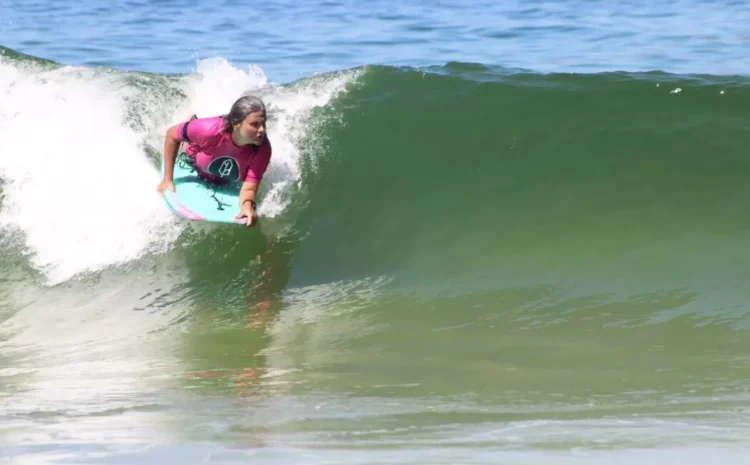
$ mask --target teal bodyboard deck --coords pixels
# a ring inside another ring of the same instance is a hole
[[[175,192],[164,191],[164,199],[169,209],[175,214],[180,217],[196,221],[200,221],[224,223],[244,223],[246,219],[235,219],[239,212],[239,194],[242,183],[216,184],[205,180],[200,177],[185,153],[180,151],[175,162],[174,177]],[[162,157],[161,172],[163,176],[164,170],[164,161]]]

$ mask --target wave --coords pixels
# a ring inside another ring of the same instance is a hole
[[[284,238],[284,251],[272,254],[296,288],[351,282],[387,281],[411,294],[457,294],[509,287],[563,286],[575,293],[636,295],[689,288],[698,293],[720,288],[729,301],[744,295],[734,278],[744,263],[747,248],[745,132],[750,95],[747,78],[649,73],[544,74],[460,62],[422,69],[373,66],[314,76],[286,85],[270,84],[259,67],[239,70],[223,59],[203,60],[190,75],[171,76],[49,65],[26,59],[1,59],[0,64],[2,139],[25,156],[1,158],[0,175],[3,180],[2,225],[22,238],[33,267],[52,283],[172,250],[182,239],[190,241],[196,279],[213,279],[225,258],[247,241],[262,244],[264,234]],[[190,113],[218,114],[239,94],[250,91],[258,93],[269,102],[275,154],[263,195],[261,231],[194,226],[177,221],[164,210],[154,190],[163,129]],[[208,247],[217,258],[207,259],[202,250]]]

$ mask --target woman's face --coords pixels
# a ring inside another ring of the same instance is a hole
[[[239,143],[244,144],[251,144],[260,145],[264,140],[266,133],[266,115],[262,112],[249,113],[242,122],[234,126],[234,131]]]

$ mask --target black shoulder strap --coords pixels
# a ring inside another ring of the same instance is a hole
[[[188,136],[188,126],[190,122],[190,120],[183,125],[182,132],[182,137],[183,141],[191,142]]]
[[[191,142],[188,136],[188,126],[191,121],[197,119],[197,115],[193,114],[183,126],[182,131],[182,137],[183,141]]]

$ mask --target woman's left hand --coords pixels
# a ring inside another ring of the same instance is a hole
[[[235,219],[239,219],[246,218],[246,223],[245,221],[246,226],[251,227],[255,225],[258,219],[257,213],[253,207],[247,202]]]

